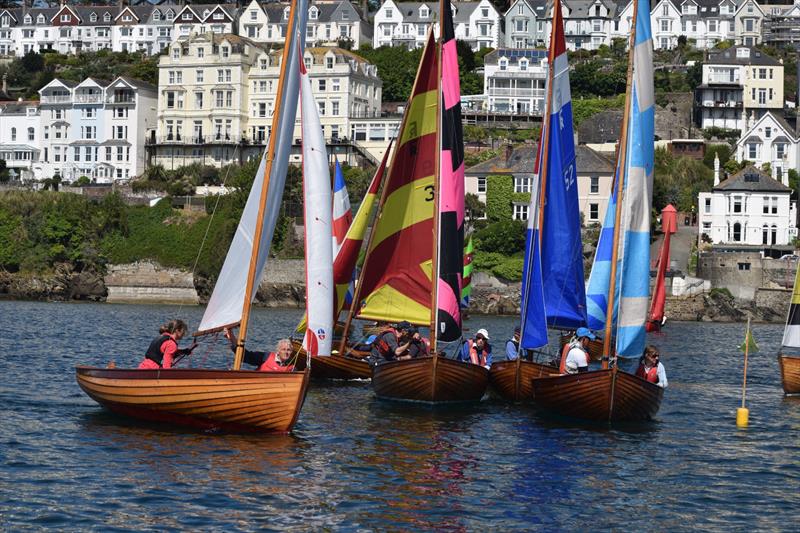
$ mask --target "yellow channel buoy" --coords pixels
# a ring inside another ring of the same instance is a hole
[[[748,427],[749,415],[749,409],[741,407],[737,409],[736,423],[738,428],[744,428]]]

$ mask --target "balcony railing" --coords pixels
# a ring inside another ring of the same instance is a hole
[[[205,135],[169,134],[162,136],[150,136],[146,138],[146,144],[196,145],[211,144],[249,144],[253,140],[246,136],[219,133],[221,134]]]
[[[743,103],[740,101],[721,101],[707,100],[703,100],[702,105],[704,107],[727,108],[736,109],[740,109],[743,107]]]
[[[115,95],[107,97],[106,102],[110,104],[135,104],[135,97],[132,95],[127,95],[121,96]]]
[[[41,104],[65,104],[72,103],[72,96],[68,95],[46,96],[43,95],[41,98]]]
[[[103,99],[102,94],[76,94],[74,97],[74,103],[102,103]]]
[[[509,88],[488,88],[488,96],[504,96],[523,97],[544,98],[545,94],[544,89]]]

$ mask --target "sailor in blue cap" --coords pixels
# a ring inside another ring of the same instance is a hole
[[[589,360],[590,358],[587,349],[590,341],[597,338],[587,327],[581,327],[577,329],[575,336],[576,340],[570,344],[570,348],[560,370],[564,373],[584,372],[588,371]]]

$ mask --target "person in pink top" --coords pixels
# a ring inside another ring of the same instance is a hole
[[[159,329],[159,336],[151,342],[146,352],[145,357],[139,365],[138,369],[170,369],[175,362],[176,356],[189,354],[197,346],[197,342],[187,349],[178,349],[178,343],[185,335],[188,328],[185,322],[177,319],[170,321]]]

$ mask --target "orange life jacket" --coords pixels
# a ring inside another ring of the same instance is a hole
[[[481,351],[480,355],[478,354],[476,346],[473,339],[469,339],[469,347],[470,359],[473,364],[478,364],[482,366],[486,366],[487,362],[487,358],[488,352],[486,349],[486,344],[484,344],[484,347]]]
[[[640,363],[636,373],[637,376],[651,383],[655,384],[659,382],[658,374],[658,370],[657,366],[652,367],[646,370],[644,364]]]
[[[279,364],[277,360],[277,354],[273,352],[270,352],[265,361],[259,366],[258,371],[288,372],[290,372],[294,369],[294,365],[289,364],[284,366]]]

